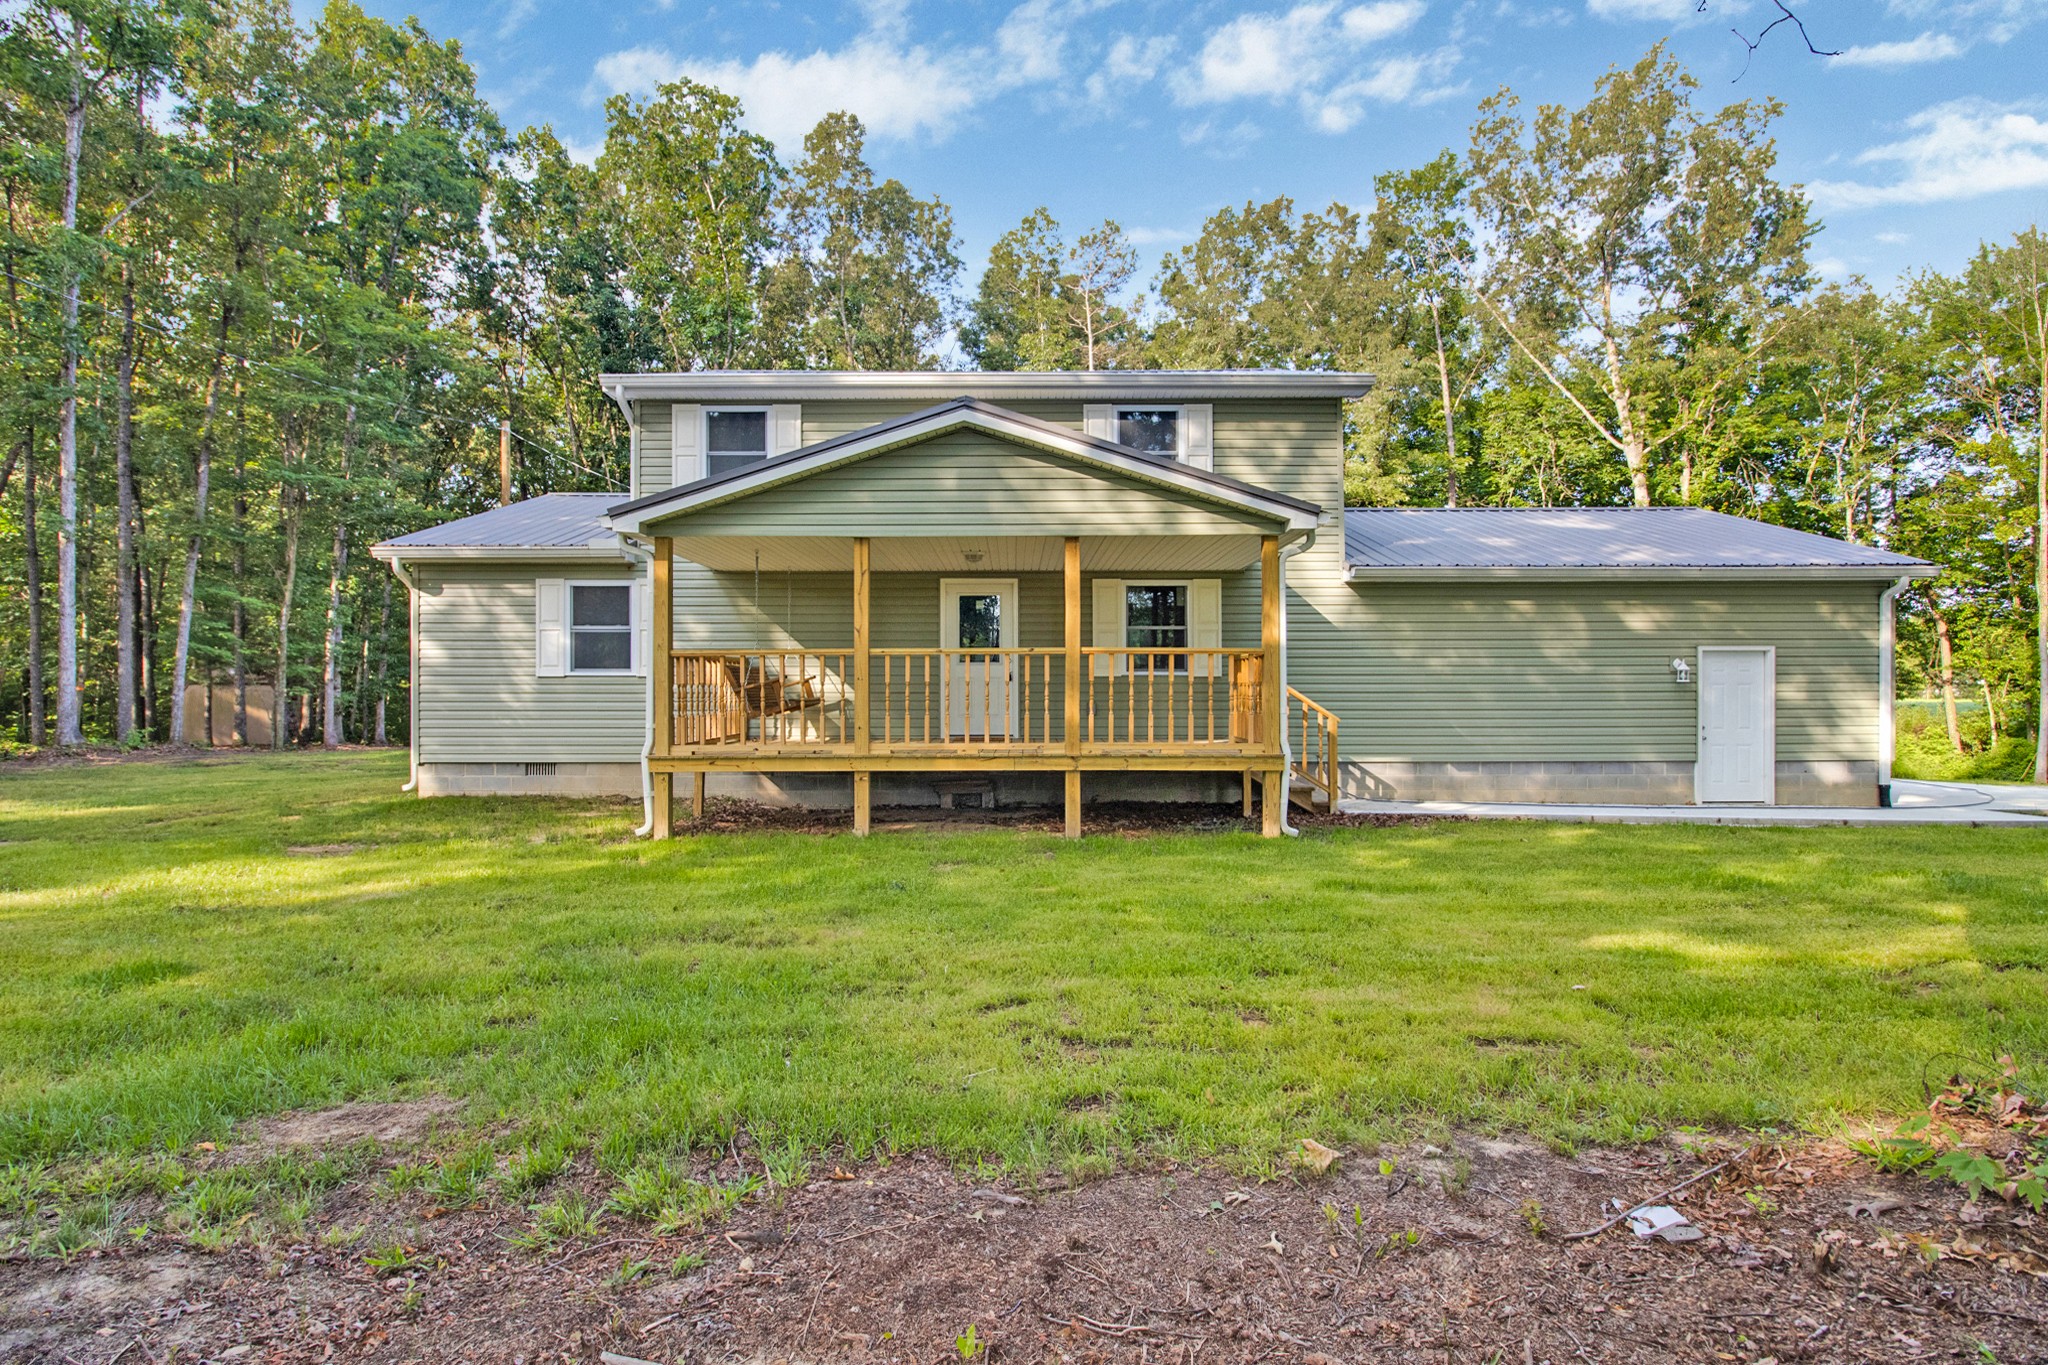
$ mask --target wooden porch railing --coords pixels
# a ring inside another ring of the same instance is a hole
[[[1329,810],[1335,811],[1340,784],[1338,761],[1338,716],[1290,686],[1286,691],[1291,710],[1292,768],[1290,777],[1302,780],[1321,791]]]
[[[874,649],[868,653],[870,743],[878,750],[1023,748],[1046,749],[1065,744],[1065,650],[1058,648],[969,649]],[[1198,754],[1220,750],[1256,753],[1266,741],[1264,654],[1254,649],[1145,649],[1088,647],[1080,652],[1080,747],[1083,752]],[[673,748],[852,749],[857,730],[854,650],[674,651]]]

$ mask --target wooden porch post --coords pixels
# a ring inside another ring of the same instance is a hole
[[[1285,722],[1285,695],[1281,670],[1280,544],[1278,536],[1268,535],[1261,540],[1261,637],[1262,653],[1261,744],[1274,758],[1265,776],[1261,831],[1267,838],[1281,835],[1288,776],[1280,756]]]
[[[857,757],[865,759],[871,748],[870,648],[870,598],[871,594],[870,541],[865,536],[853,540],[855,730],[854,750]],[[854,773],[854,833],[863,836],[869,834],[871,819],[871,773],[862,766]]]
[[[675,670],[673,655],[673,539],[657,536],[650,568],[650,592],[652,596],[652,647],[648,667],[653,670],[655,710],[652,750],[656,757],[666,759],[674,752]],[[655,809],[653,835],[657,839],[672,838],[673,773],[658,770],[650,776]]]
[[[1082,671],[1080,608],[1081,598],[1081,546],[1079,537],[1066,537],[1064,551],[1064,734],[1066,755],[1077,760],[1081,751],[1081,715]],[[1076,766],[1065,773],[1065,837],[1078,838],[1081,833],[1081,774]]]

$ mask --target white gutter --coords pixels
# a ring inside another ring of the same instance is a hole
[[[1902,576],[1880,595],[1879,709],[1878,714],[1878,781],[1888,804],[1896,744],[1895,719],[1895,699],[1896,597],[1913,582],[1911,576]]]
[[[420,591],[418,582],[411,569],[399,555],[389,557],[390,568],[408,590],[409,637],[408,690],[408,723],[409,779],[401,788],[401,793],[414,793],[419,783],[418,730],[419,640]]]
[[[655,705],[657,666],[667,666],[668,660],[656,661],[653,657],[651,629],[653,578],[651,570],[654,557],[652,547],[639,545],[622,536],[619,544],[627,557],[647,568],[648,590],[642,595],[647,615],[642,624],[647,630],[647,657],[643,742],[640,757],[644,821],[633,833],[635,838],[648,838],[657,824],[650,765],[655,724]]]
[[[1279,807],[1282,833],[1298,838],[1301,832],[1290,820],[1292,769],[1292,753],[1289,740],[1288,711],[1288,650],[1286,568],[1288,560],[1312,547],[1318,535],[1312,530],[1301,539],[1281,547],[1278,562],[1278,589],[1280,644],[1280,710],[1279,723],[1283,761],[1282,787]],[[1336,797],[1332,792],[1331,814],[1336,814]]]
[[[1371,374],[1331,371],[1233,370],[1159,371],[1118,370],[1045,372],[707,370],[687,372],[599,375],[600,388],[622,407],[634,400],[748,400],[775,402],[840,399],[951,399],[965,394],[986,399],[1138,398],[1204,401],[1214,398],[1357,398],[1372,390],[1375,380]]]
[[[1903,568],[1895,564],[1867,565],[1746,565],[1710,566],[1646,565],[1530,566],[1475,565],[1391,565],[1349,564],[1343,573],[1346,582],[1391,581],[1489,581],[1508,580],[1564,582],[1614,580],[1624,581],[1749,580],[1773,581],[1798,580],[1893,579],[1903,573],[1909,578],[1932,577],[1939,573],[1939,566],[1919,565]]]

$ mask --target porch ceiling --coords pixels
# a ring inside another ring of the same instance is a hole
[[[1059,573],[1063,569],[1064,538],[1056,536],[871,537],[871,571],[881,573]],[[1261,552],[1259,535],[1185,535],[1081,536],[1082,568],[1089,573],[1169,572],[1202,573],[1231,572],[1257,565]],[[716,571],[830,572],[851,573],[854,561],[853,540],[847,537],[680,536],[673,539],[676,556]]]

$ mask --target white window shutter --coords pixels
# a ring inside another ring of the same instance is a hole
[[[701,434],[702,421],[700,404],[677,404],[672,407],[671,427],[672,459],[671,486],[679,486],[693,482],[702,477]]]
[[[645,676],[651,631],[651,619],[648,613],[648,585],[644,579],[636,579],[630,584],[629,619],[633,624],[632,635],[631,669],[635,676]]]
[[[1114,441],[1113,404],[1085,404],[1083,408],[1083,424],[1085,435],[1101,440]]]
[[[1184,462],[1194,467],[1213,471],[1213,404],[1188,404],[1182,408],[1182,453]]]
[[[1221,581],[1217,579],[1194,579],[1189,584],[1189,647],[1198,650],[1219,650],[1222,643],[1222,604]],[[1212,656],[1198,655],[1191,659],[1191,672],[1206,677],[1218,661]]]
[[[770,439],[770,457],[788,453],[801,447],[801,405],[790,404],[772,405],[769,411]]]
[[[567,590],[565,580],[557,578],[535,580],[535,674],[540,677],[566,677],[568,658]]]
[[[1095,647],[1103,649],[1122,649],[1126,646],[1125,589],[1123,580],[1097,577],[1093,581],[1092,637]],[[1094,662],[1094,673],[1098,676],[1115,676],[1123,673],[1123,657],[1096,655]]]

